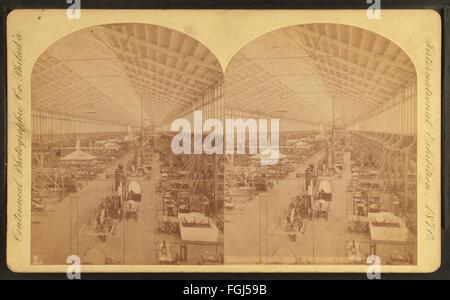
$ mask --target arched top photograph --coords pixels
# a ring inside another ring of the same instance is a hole
[[[214,55],[200,42],[185,34],[166,27],[148,24],[126,23],[99,25],[74,32],[57,41],[43,52],[35,64],[32,74],[32,109],[36,111],[69,114],[76,117],[129,125],[139,125],[141,120],[141,104],[144,119],[151,125],[159,126],[200,100],[204,94],[214,89],[223,76],[220,64]]]
[[[394,104],[393,98],[406,87],[414,85],[417,77],[415,68],[407,53],[387,38],[374,32],[350,25],[327,23],[317,23],[292,26],[275,30],[263,35],[249,43],[238,52],[231,61],[226,71],[225,79],[227,95],[225,107],[250,111],[260,114],[316,124],[332,125],[333,105],[335,118],[345,126],[354,125],[368,117],[372,113]]]
[[[430,271],[438,265],[440,201],[441,101],[441,26],[435,12],[415,10],[383,10],[381,20],[368,20],[366,11],[244,10],[122,10],[102,12],[83,8],[80,19],[68,19],[66,10],[19,10],[8,16],[8,162],[8,216],[12,221],[8,253],[10,262],[18,270],[64,271],[81,263],[84,272],[241,272],[315,273],[320,272],[364,272],[373,264],[387,273]]]

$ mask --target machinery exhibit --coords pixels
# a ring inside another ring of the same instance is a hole
[[[337,24],[308,24],[279,29],[259,37],[238,51],[225,68],[207,47],[189,35],[158,25],[123,23],[94,26],[74,32],[51,45],[37,60],[32,74],[32,208],[31,261],[47,265],[65,264],[69,255],[78,254],[84,264],[125,265],[319,264],[366,264],[367,257],[376,253],[386,265],[416,265],[417,261],[417,92],[415,67],[405,52],[385,37],[357,27]]]

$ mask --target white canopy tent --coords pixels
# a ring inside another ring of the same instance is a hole
[[[92,161],[96,159],[96,156],[90,154],[82,151],[81,150],[77,150],[67,155],[60,159],[61,161],[68,162],[74,161],[77,162],[88,161]]]

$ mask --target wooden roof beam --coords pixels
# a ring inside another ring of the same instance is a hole
[[[357,93],[361,93],[369,91],[369,92],[371,96],[368,96],[376,102],[381,104],[385,102],[384,101],[372,96],[373,95],[378,95],[382,97],[381,99],[387,99],[389,96],[385,94],[373,92],[373,89],[367,88],[366,88],[362,90],[358,90],[354,88],[355,85],[359,85],[357,83],[350,81],[347,80],[337,75],[330,73],[325,74],[327,75],[321,76],[323,80],[324,76],[325,77],[329,80],[333,82],[333,81],[339,84],[340,84],[347,89]]]
[[[186,83],[169,78],[164,76],[160,76],[163,82],[161,82],[156,79],[158,76],[155,74],[151,74],[149,71],[140,69],[137,71],[133,68],[136,68],[131,66],[129,70],[126,66],[123,71],[124,71],[129,79],[137,78],[145,80],[154,84],[158,84],[158,85],[170,83],[174,85],[168,85],[169,87],[179,89],[186,90],[190,90],[183,93],[188,94],[195,96],[204,92],[199,89],[190,86]]]
[[[162,92],[159,90],[150,88],[147,86],[142,85],[140,86],[135,86],[134,88],[138,94],[140,94],[151,99],[153,99],[157,102],[159,102],[165,104],[165,105],[172,104],[176,105],[180,107],[184,107],[190,104],[187,102],[181,102],[172,100],[176,97],[168,97],[173,99],[167,99],[167,95]],[[158,96],[158,98],[157,98],[153,96]]]
[[[180,91],[178,91],[179,88],[177,87],[164,85],[164,83],[159,82],[147,77],[138,76],[130,74],[129,79],[129,80],[133,82],[137,82],[141,83],[144,82],[150,85],[155,88],[157,88],[163,92],[170,93],[170,95],[175,95],[183,97],[190,99],[191,98],[195,98],[197,95],[191,93]]]
[[[304,50],[310,55],[311,59],[314,59],[316,53],[324,57],[322,59],[332,59],[337,61],[345,65],[349,68],[353,68],[363,72],[363,74],[369,74],[376,77],[381,77],[381,79],[385,80],[400,86],[404,85],[405,82],[399,80],[392,74],[386,73],[382,73],[375,71],[371,70],[360,65],[344,59],[341,57],[334,56],[333,58],[329,58],[330,54],[322,50],[306,45],[306,43],[302,43],[301,45],[297,44],[291,36],[285,31],[286,39],[293,43],[298,47],[300,47]],[[303,40],[300,36],[299,38]]]
[[[136,37],[132,36],[129,38],[138,44],[155,51],[158,53],[163,53],[164,56],[170,56],[184,59],[188,62],[196,65],[210,70],[218,73],[222,73],[222,70],[217,70],[221,68],[219,64],[213,64],[202,61],[192,56],[187,56],[186,54],[180,53],[170,49],[164,48],[159,45],[156,45],[152,43],[147,41],[142,41]],[[106,27],[102,27],[105,32],[112,34],[117,38],[128,39],[128,34],[118,32],[118,31]],[[211,53],[207,55],[210,55],[214,56]],[[197,40],[196,42],[200,44]]]
[[[363,54],[367,56],[372,59],[376,60],[377,62],[382,63],[390,67],[395,67],[400,70],[411,74],[415,74],[414,68],[408,67],[408,66],[387,58],[386,56],[382,55],[377,55],[372,52],[359,48],[353,46],[349,44],[344,43],[328,36],[321,35],[320,41],[325,41],[339,48],[345,49],[351,52],[358,54]],[[299,26],[295,28],[304,33],[314,39],[314,35],[318,35],[319,33],[313,30]],[[336,29],[339,30],[339,28]]]

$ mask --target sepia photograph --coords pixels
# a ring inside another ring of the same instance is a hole
[[[304,273],[377,272],[431,272],[440,265],[441,180],[440,173],[440,74],[441,52],[440,21],[431,11],[385,11],[383,22],[369,19],[365,11],[328,12],[324,11],[152,11],[83,11],[79,20],[69,18],[65,10],[44,11],[18,10],[8,16],[8,117],[8,264],[17,271],[66,272],[67,266],[79,266],[88,272],[159,272],[240,273],[247,272]],[[401,22],[405,13],[413,18]]]
[[[223,81],[221,66],[213,54],[199,42],[187,35],[165,27],[145,24],[111,24],[92,27],[70,34],[49,47],[39,58],[34,66],[32,76],[32,194],[31,263],[51,265],[65,264],[68,256],[77,254],[83,264],[102,265],[106,264],[137,265],[166,264],[222,264],[223,258],[223,158],[218,155],[191,155],[172,152],[171,144],[175,134],[171,129],[172,120],[191,117],[190,108],[204,111],[204,118],[214,118],[220,111],[219,103],[223,95],[219,84]]]
[[[260,154],[227,156],[225,187],[228,204],[225,213],[225,262],[239,264],[365,264],[368,257],[376,254],[383,263],[395,265],[417,264],[417,128],[416,117],[417,105],[416,70],[407,54],[394,43],[380,35],[354,26],[324,23],[293,26],[274,31],[257,38],[238,52],[230,63],[225,76],[225,108],[227,114],[245,119],[279,119],[279,143],[270,150]],[[262,155],[275,155],[278,161],[270,166],[262,166],[257,159]],[[241,231],[245,227],[248,235],[243,238]]]

